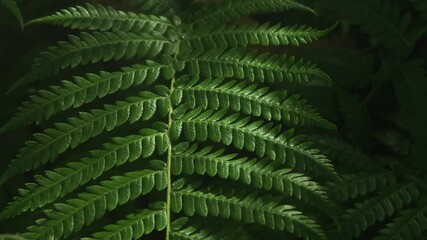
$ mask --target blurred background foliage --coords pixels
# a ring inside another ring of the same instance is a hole
[[[427,174],[427,80],[426,76],[427,46],[427,8],[425,0],[390,0],[386,1],[370,0],[303,0],[302,2],[314,8],[318,14],[312,15],[296,11],[274,14],[254,16],[244,21],[270,22],[287,24],[302,23],[320,28],[326,28],[339,21],[338,27],[328,36],[312,44],[297,48],[278,48],[273,51],[294,54],[317,62],[323,70],[330,74],[334,82],[331,89],[316,87],[296,89],[303,97],[308,98],[323,116],[337,124],[338,131],[332,133],[336,138],[348,142],[354,148],[362,151],[368,166],[357,160],[361,167],[357,167],[350,162],[339,162],[341,155],[337,156],[336,167],[345,176],[359,176],[382,171],[391,172],[398,182],[425,182]],[[0,46],[0,87],[2,94],[27,71],[35,54],[55,42],[65,38],[71,31],[51,26],[27,26],[22,30],[18,22],[9,11],[0,7],[0,27],[1,31]],[[25,21],[49,14],[59,9],[88,2],[95,4],[112,5],[120,9],[129,10],[129,6],[122,1],[116,0],[103,1],[39,0],[18,0]],[[39,127],[31,126],[0,137],[0,146],[1,156],[0,169],[4,170],[22,143],[30,138],[31,134],[37,131]],[[29,88],[22,88],[9,95],[0,94],[0,123],[5,123],[28,94],[46,86],[39,82]],[[30,180],[30,176],[19,176],[0,190],[0,205],[4,207],[18,186]],[[346,208],[352,208],[356,203],[376,197],[376,191],[371,192],[343,202],[343,220],[345,224]],[[18,218],[13,224],[0,225],[0,232],[11,232],[22,227]],[[85,68],[94,72],[102,68],[116,69],[120,66],[108,64],[96,64]],[[383,226],[377,226],[359,236],[359,239],[371,239]],[[315,137],[318,141],[322,141],[331,148],[336,143]],[[426,197],[426,190],[420,185],[421,199]],[[74,74],[72,70],[64,73],[63,78]],[[380,191],[382,186],[376,186],[376,190]],[[409,206],[417,206],[413,202]]]

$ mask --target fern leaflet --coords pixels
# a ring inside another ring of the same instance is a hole
[[[288,97],[286,92],[280,92],[272,91],[268,88],[259,88],[258,85],[235,81],[226,81],[222,78],[211,80],[206,80],[201,82],[196,78],[191,80],[186,77],[182,77],[176,81],[176,88],[171,97],[173,105],[178,105],[184,102],[191,108],[202,105],[204,109],[210,108],[215,109],[228,109],[257,117],[261,116],[268,121],[274,120],[283,122],[292,125],[312,125],[322,127],[329,129],[337,129],[334,125],[321,117],[310,105],[306,105],[306,100],[301,99],[296,95]]]
[[[350,209],[346,211],[347,214],[343,216],[343,231],[342,235],[343,239],[353,239],[359,237],[362,231],[366,230],[370,226],[382,220],[400,210],[405,206],[407,206],[414,200],[418,198],[419,192],[414,183],[404,183],[393,186],[383,191],[377,196],[357,204],[355,209]]]
[[[289,232],[301,237],[307,238],[326,239],[325,235],[312,219],[306,217],[299,212],[295,210],[293,206],[285,205],[279,205],[280,199],[274,199],[270,196],[259,197],[256,193],[248,194],[234,190],[229,190],[209,187],[204,189],[197,189],[197,185],[186,185],[181,189],[172,193],[172,209],[175,213],[183,211],[186,215],[191,216],[197,214],[205,217],[209,215],[222,217],[250,223],[257,223],[262,225],[266,225],[273,229],[282,230],[286,229]],[[265,204],[267,200],[269,204]]]
[[[166,208],[166,203],[162,202],[156,202],[151,204],[150,205],[150,209],[145,209],[137,213],[128,215],[125,220],[119,220],[116,224],[108,225],[104,228],[105,231],[96,233],[92,235],[92,238],[82,238],[87,240],[90,239],[104,239],[108,240],[135,239],[142,237],[143,235],[147,235],[153,231],[160,231],[165,229],[167,223]]]
[[[405,211],[397,218],[392,223],[388,224],[386,228],[380,231],[381,235],[374,240],[384,240],[388,239],[393,240],[404,240],[415,239],[420,236],[427,228],[427,202],[425,199],[417,202],[416,207]]]
[[[169,79],[174,72],[171,66],[149,61],[144,65],[135,65],[129,68],[123,68],[122,71],[110,73],[106,72],[102,72],[98,75],[92,74],[87,74],[86,77],[76,77],[71,81],[62,81],[62,86],[53,86],[46,90],[39,90],[36,95],[31,96],[29,102],[24,102],[12,119],[0,128],[0,134],[12,130],[21,126],[30,124],[34,122],[38,123],[48,119],[59,112],[72,108],[77,108],[93,101],[97,98],[101,98],[114,93],[125,90],[133,86],[137,86],[143,83],[149,85],[156,81],[161,74],[165,79]]]
[[[293,131],[292,129],[280,134],[281,125],[266,124],[262,121],[251,122],[250,118],[240,118],[239,114],[234,114],[230,116],[226,116],[223,110],[215,113],[211,110],[203,112],[199,109],[195,109],[180,117],[178,115],[172,126],[173,132],[172,139],[178,139],[182,133],[187,141],[206,141],[208,138],[215,142],[219,142],[227,146],[232,145],[238,149],[245,149],[256,154],[260,158],[266,157],[272,160],[280,163],[284,163],[291,167],[296,167],[297,169],[314,171],[319,174],[324,174],[337,182],[341,181],[340,177],[336,174],[329,160],[321,154],[315,149],[310,149],[310,144],[302,143],[304,136],[293,136]]]
[[[13,85],[10,90],[38,79],[42,79],[54,74],[63,69],[76,67],[80,65],[84,65],[101,61],[119,60],[124,59],[150,57],[156,56],[162,52],[166,54],[173,54],[175,47],[173,43],[173,38],[169,39],[158,33],[149,34],[145,33],[136,34],[129,32],[95,32],[91,33],[83,33],[79,36],[70,35],[68,43],[64,41],[58,42],[57,46],[51,48],[47,51],[41,53],[39,58],[35,59],[30,72]]]
[[[47,129],[42,133],[34,135],[35,141],[30,141],[26,143],[27,146],[21,149],[19,154],[16,159],[12,162],[9,169],[0,178],[0,183],[17,174],[27,171],[56,160],[60,154],[70,148],[75,148],[82,143],[100,134],[105,131],[109,131],[125,123],[133,123],[139,120],[147,120],[154,116],[157,109],[165,115],[170,104],[169,100],[165,95],[169,91],[163,87],[160,95],[150,92],[143,92],[137,97],[131,97],[124,101],[117,102],[115,105],[105,105],[104,109],[96,109],[89,112],[80,113],[78,118],[69,118],[67,123],[57,123],[54,128]]]
[[[111,7],[105,7],[101,5],[94,6],[87,3],[85,7],[79,6],[71,7],[42,18],[34,19],[26,24],[49,24],[58,25],[74,29],[87,30],[110,31],[118,31],[139,33],[142,32],[155,32],[164,33],[174,25],[165,17],[149,16],[141,14],[136,14],[132,12],[125,12],[117,10]]]
[[[166,178],[166,174],[164,170],[142,170],[140,171],[127,173],[122,176],[111,177],[111,180],[104,181],[97,185],[91,186],[87,188],[87,192],[79,194],[77,198],[68,200],[62,204],[56,204],[53,210],[45,213],[49,219],[42,219],[37,222],[37,225],[29,227],[27,232],[21,236],[33,239],[57,239],[63,236],[68,237],[72,232],[80,230],[84,225],[88,225],[105,214],[105,212],[114,210],[117,206],[122,205],[138,197],[138,196],[147,194],[154,189],[159,191],[165,188],[167,183]]]
[[[331,81],[328,75],[318,69],[315,64],[301,60],[297,60],[293,57],[288,57],[281,55],[266,53],[259,54],[256,50],[248,53],[242,49],[230,49],[225,52],[217,51],[211,51],[201,55],[190,58],[185,62],[180,63],[185,66],[191,76],[202,76],[207,78],[220,77],[233,77],[239,79],[246,79],[252,81],[271,83],[287,81],[289,82],[317,84],[324,85],[330,85]],[[197,53],[194,51],[189,51],[193,54]]]
[[[15,197],[8,207],[0,213],[0,219],[12,217],[30,209],[34,210],[54,201],[77,189],[79,186],[99,177],[104,173],[114,167],[143,158],[147,158],[153,154],[156,150],[160,154],[164,153],[167,149],[167,135],[165,131],[165,127],[161,124],[157,124],[156,129],[145,129],[141,130],[139,135],[134,135],[123,138],[114,138],[111,143],[104,144],[104,149],[91,151],[91,156],[83,159],[79,162],[73,162],[67,163],[65,167],[58,168],[51,171],[47,171],[43,177],[39,175],[35,177],[36,183],[28,183],[25,189],[20,189],[20,196]]]

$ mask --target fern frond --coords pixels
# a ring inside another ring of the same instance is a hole
[[[237,154],[224,154],[224,149],[220,150],[214,151],[212,147],[208,147],[198,150],[196,144],[189,147],[187,143],[182,145],[177,145],[175,152],[172,156],[173,162],[171,168],[172,174],[180,176],[183,173],[191,175],[195,174],[213,176],[218,176],[224,179],[237,180],[247,185],[251,185],[257,189],[272,190],[284,193],[299,200],[302,200],[310,205],[321,206],[330,214],[334,212],[323,188],[303,174],[292,172],[292,169],[287,169],[281,168],[267,159],[262,160],[243,158],[237,158]]]
[[[339,185],[333,184],[330,185],[330,192],[332,196],[341,201],[347,201],[354,198],[359,197],[386,187],[392,185],[396,183],[396,178],[394,173],[389,171],[380,171],[366,174],[352,175],[340,175],[343,179],[343,183]]]
[[[239,19],[246,16],[268,12],[281,12],[292,9],[296,9],[308,11],[312,13],[316,13],[312,9],[293,0],[232,0],[223,2],[215,6],[208,5],[205,9],[198,11],[193,14],[196,16],[191,19],[191,25],[199,28],[207,26],[213,26],[218,25],[222,23],[231,22]]]
[[[287,81],[289,82],[304,83],[327,85],[331,85],[331,80],[328,75],[317,68],[315,64],[301,60],[297,60],[293,57],[268,53],[259,53],[255,50],[249,53],[242,49],[230,49],[225,52],[217,51],[212,51],[196,57],[197,53],[190,53],[194,56],[185,61],[185,65],[188,71],[191,76],[202,76],[207,78],[224,77],[234,77],[238,79],[246,79],[250,81],[255,81],[271,83]]]
[[[24,22],[23,17],[19,8],[15,0],[1,0],[1,5],[10,11],[15,17],[18,21],[21,27],[23,28],[24,24]]]
[[[176,88],[172,94],[171,98],[172,102],[176,106],[184,102],[190,108],[202,107],[204,109],[208,108],[217,109],[228,109],[257,117],[261,116],[268,121],[274,120],[284,122],[291,125],[312,125],[322,127],[328,129],[336,129],[335,125],[321,117],[311,106],[306,104],[306,100],[301,99],[296,95],[288,97],[286,92],[273,91],[266,87],[261,88],[259,85],[235,81],[227,81],[223,78],[201,81],[198,78],[188,79],[188,77],[182,77],[176,81]]]
[[[113,31],[118,31],[139,33],[142,32],[146,33],[157,32],[164,33],[173,27],[173,25],[167,18],[150,15],[137,14],[132,12],[126,12],[115,9],[111,7],[105,7],[99,4],[95,6],[88,3],[84,6],[77,6],[61,10],[51,15],[35,19],[26,24],[49,24],[67,27],[74,29],[86,30]]]
[[[257,193],[248,194],[242,191],[230,190],[209,187],[204,189],[198,189],[194,186],[188,185],[182,189],[176,190],[171,193],[172,211],[179,213],[182,212],[189,216],[196,214],[203,216],[216,216],[243,222],[264,225],[269,228],[292,233],[297,236],[307,239],[326,239],[321,227],[313,220],[296,210],[293,206],[280,204],[280,198],[275,198],[268,196],[259,197]]]
[[[75,67],[101,61],[105,61],[149,57],[154,57],[161,53],[170,55],[175,52],[176,44],[172,44],[176,37],[169,33],[167,38],[159,33],[154,33],[150,35],[146,33],[141,33],[137,34],[129,32],[93,32],[91,33],[83,33],[79,36],[70,35],[68,42],[64,41],[58,42],[57,46],[49,48],[47,51],[41,53],[39,58],[35,59],[28,74],[27,74],[12,86],[10,91],[22,85],[37,80],[45,78],[58,72],[62,69]]]
[[[207,28],[204,28],[198,31],[193,31],[180,42],[182,48],[189,49],[223,49],[237,47],[246,47],[249,45],[274,46],[279,45],[289,45],[298,46],[301,44],[307,44],[324,36],[335,28],[336,24],[328,29],[323,30],[319,30],[302,25],[286,26],[284,27],[279,24],[273,25],[266,23],[261,25],[256,24],[252,25],[238,26],[234,26],[222,25],[211,29]]]
[[[62,111],[72,108],[77,108],[93,101],[97,98],[102,98],[108,95],[145,83],[146,85],[153,84],[161,74],[164,78],[169,79],[174,72],[173,67],[169,65],[160,64],[152,61],[147,61],[145,65],[135,65],[131,67],[122,68],[122,71],[110,73],[106,72],[102,72],[98,75],[92,74],[88,74],[84,77],[74,77],[73,81],[62,81],[61,86],[53,86],[46,90],[39,90],[36,94],[31,96],[29,101],[24,103],[18,110],[14,117],[0,128],[0,134],[4,133],[24,125],[30,124],[34,122],[38,124],[43,121]]]
[[[46,120],[77,112],[76,116],[56,121],[53,125],[33,135],[0,178],[0,185],[16,175],[31,170],[35,171],[34,180],[26,184],[0,213],[0,221],[29,212],[30,217],[44,210],[45,216],[26,229],[22,237],[30,239],[72,239],[92,235],[86,239],[130,240],[144,238],[151,233],[156,240],[159,234],[165,234],[167,240],[246,240],[258,238],[267,231],[274,237],[311,240],[327,240],[321,224],[338,221],[338,215],[323,186],[324,181],[329,179],[338,186],[342,181],[327,156],[303,135],[296,135],[294,130],[282,125],[300,127],[297,131],[305,132],[313,127],[336,129],[335,125],[325,119],[304,99],[275,88],[295,91],[304,86],[331,85],[331,78],[314,63],[282,54],[281,50],[274,53],[268,52],[270,46],[297,46],[311,42],[325,35],[334,27],[322,30],[300,25],[289,26],[269,24],[245,25],[241,18],[255,14],[296,9],[315,12],[294,0],[246,0],[212,1],[162,0],[124,0],[147,14],[123,11],[110,7],[90,4],[67,8],[29,22],[29,24],[47,24],[85,31],[74,35],[41,53],[33,62],[28,73],[16,82],[11,89],[42,79],[50,79],[65,68],[74,73],[73,68],[98,63],[82,68],[103,67],[103,63],[124,60],[123,64],[139,64],[116,71],[82,75],[50,85],[47,89],[36,91],[12,119],[0,128],[0,134],[28,124],[47,124]],[[91,107],[121,96],[128,97],[99,108]],[[98,150],[87,151],[88,146],[104,143]],[[128,134],[144,125],[153,123],[152,127]],[[52,168],[36,169],[53,162]],[[61,157],[67,158],[63,164],[55,163]],[[208,180],[209,184],[193,181],[198,179]],[[148,88],[136,95],[137,88]],[[216,224],[217,217],[222,217],[222,223]],[[193,219],[202,221],[194,224]]]
[[[402,14],[400,9],[396,4],[386,0],[358,0],[360,1],[347,0],[337,1],[329,0],[325,3],[336,11],[343,19],[345,19],[351,23],[359,25],[361,30],[369,34],[394,53],[406,53],[411,50],[416,41],[420,38],[423,32],[422,28],[413,27],[411,14],[408,12]]]
[[[19,190],[20,195],[16,196],[0,214],[0,220],[16,216],[28,210],[32,211],[53,202],[78,188],[80,186],[99,177],[104,173],[117,166],[140,159],[145,159],[152,155],[156,150],[158,154],[164,153],[168,148],[168,139],[165,125],[157,124],[154,129],[142,129],[138,135],[129,136],[122,138],[113,138],[112,142],[103,145],[103,149],[91,151],[89,157],[81,159],[79,162],[68,162],[65,167],[57,168],[51,171],[46,171],[44,176],[38,175],[35,176],[35,183],[30,183],[26,184],[26,188]]]
[[[27,171],[56,160],[58,155],[70,148],[74,148],[81,144],[105,131],[110,131],[119,126],[126,123],[133,123],[139,120],[149,120],[158,111],[164,116],[168,111],[170,104],[168,96],[168,90],[165,86],[160,95],[150,92],[143,92],[137,97],[130,97],[125,101],[120,101],[113,105],[105,105],[103,109],[96,109],[89,112],[79,113],[79,117],[69,118],[66,123],[58,123],[52,128],[46,130],[42,133],[34,134],[34,140],[26,143],[26,147],[22,148],[16,159],[11,164],[4,174],[0,178],[0,183],[3,183],[11,177],[19,173]]]
[[[381,236],[375,238],[375,240],[413,240],[418,239],[425,230],[427,230],[427,200],[425,199],[420,201],[416,202],[416,206],[413,208],[402,212],[399,217],[394,220],[393,223],[387,224],[387,228],[380,230]]]
[[[145,209],[137,213],[131,214],[127,216],[125,220],[121,220],[114,224],[108,225],[104,227],[104,231],[93,234],[91,238],[81,238],[84,240],[94,239],[107,240],[125,240],[140,239],[143,235],[147,235],[154,231],[160,231],[166,228],[167,222],[166,207],[166,203],[162,202],[157,202],[150,204],[149,209]]]
[[[342,239],[353,239],[359,237],[362,232],[377,222],[381,221],[397,212],[417,199],[419,195],[419,191],[414,183],[405,183],[389,187],[389,188],[381,192],[375,197],[367,200],[361,203],[356,203],[356,208],[347,210],[343,217],[342,226]]]
[[[114,210],[115,208],[150,192],[154,189],[159,191],[167,187],[167,178],[165,170],[142,170],[139,171],[127,173],[122,176],[116,176],[99,184],[88,187],[86,192],[79,194],[77,198],[68,200],[61,204],[55,204],[54,209],[46,211],[46,218],[38,220],[36,225],[29,227],[26,232],[22,236],[32,239],[58,239],[62,237],[67,237],[74,232],[83,228],[102,216],[108,211]]]
[[[183,135],[187,141],[206,141],[208,138],[215,142],[219,142],[227,146],[231,144],[238,149],[245,149],[251,152],[255,152],[259,158],[267,157],[271,160],[286,164],[292,167],[303,170],[310,170],[328,177],[336,181],[340,181],[340,178],[334,170],[329,160],[324,156],[319,154],[319,150],[313,149],[311,142],[304,142],[304,136],[293,136],[293,128],[281,134],[281,126],[270,123],[266,124],[262,121],[251,122],[250,117],[240,118],[239,114],[234,114],[230,116],[226,116],[224,111],[214,112],[212,109],[201,113],[201,109],[196,109],[173,121],[172,128],[172,138],[176,140],[179,136]]]

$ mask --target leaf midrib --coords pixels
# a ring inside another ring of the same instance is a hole
[[[89,49],[100,48],[104,48],[109,45],[117,44],[122,43],[148,42],[158,42],[163,44],[167,43],[171,44],[172,42],[168,40],[162,39],[144,39],[143,36],[133,33],[131,34],[142,38],[139,39],[122,39],[104,42],[100,43],[98,39],[92,35],[91,36],[96,40],[96,44],[92,45],[88,45],[87,43],[82,40],[82,43],[84,43],[85,47],[76,46],[69,43],[69,46],[73,46],[73,50],[64,52],[60,52],[64,50],[60,46],[56,46],[54,50],[56,52],[46,51],[54,56],[49,57],[48,61],[44,62],[45,59],[41,57],[36,59],[36,61],[42,60],[44,65],[48,65],[53,62],[59,58],[65,58],[78,52],[85,51]],[[40,66],[40,62],[36,62],[33,66],[32,64],[33,71],[36,66]],[[124,31],[119,33],[125,33],[126,37],[132,35]],[[117,36],[121,36],[116,32],[110,32]],[[105,32],[98,32],[104,35],[105,35]],[[43,68],[38,68],[39,71],[43,70]],[[147,36],[154,37],[149,35]],[[59,55],[58,53],[59,50]]]
[[[152,19],[147,18],[145,19],[139,18],[142,16],[138,16],[134,17],[130,16],[125,12],[123,13],[126,13],[126,18],[123,18],[111,16],[103,16],[105,17],[99,16],[74,16],[76,15],[71,16],[57,15],[52,15],[48,17],[45,19],[39,19],[39,21],[35,21],[33,22],[38,22],[53,21],[59,19],[63,21],[66,21],[70,19],[82,19],[84,20],[89,19],[104,20],[109,19],[107,20],[119,21],[126,22],[124,21],[143,22],[151,22],[157,25],[173,26],[173,24],[169,22],[165,21],[163,22],[159,20],[159,21]],[[99,14],[100,15],[98,11],[97,14]]]

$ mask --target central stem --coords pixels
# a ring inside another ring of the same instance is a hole
[[[173,111],[172,104],[168,115],[168,136],[169,144],[167,154],[167,179],[168,177],[167,194],[166,206],[167,216],[167,223],[166,236],[166,240],[169,240],[170,229],[171,221],[171,202],[170,204],[171,198],[172,185],[171,174],[171,170],[172,150],[172,144],[170,130],[171,132],[172,117],[172,113]],[[175,80],[175,76],[174,76],[171,81],[171,93],[172,93]]]
[[[167,191],[166,208],[167,214],[166,240],[170,239],[171,217],[171,203],[172,181],[171,167],[172,155],[172,146],[173,148],[171,137],[171,128],[173,119],[172,118],[173,110],[173,106],[171,103],[168,115],[168,138],[169,144],[168,142],[167,161],[167,176],[168,180]],[[176,75],[175,73],[171,80],[170,87],[170,96],[172,96],[175,87],[174,86],[176,79]],[[174,55],[174,62],[178,61],[177,60],[177,57],[179,53],[179,48],[180,42],[179,38],[178,38],[176,51]]]

